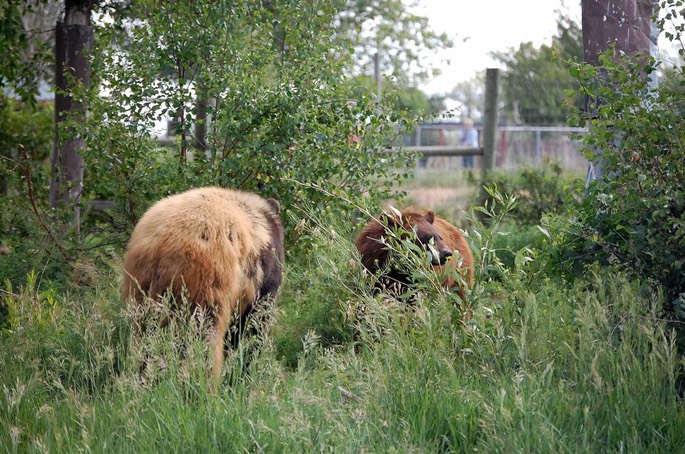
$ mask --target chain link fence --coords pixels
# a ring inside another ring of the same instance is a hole
[[[495,141],[495,168],[513,170],[523,167],[541,165],[546,162],[558,162],[566,172],[581,172],[586,171],[588,163],[586,158],[580,153],[581,143],[571,138],[575,134],[583,134],[587,132],[584,128],[545,126],[498,126]],[[419,146],[459,146],[463,127],[461,124],[443,123],[419,125],[411,136],[407,137],[406,145]],[[432,168],[459,169],[463,168],[464,157],[458,156],[437,156],[422,159],[419,165]],[[476,168],[480,167],[480,157],[476,157]],[[483,127],[475,126],[481,136]]]

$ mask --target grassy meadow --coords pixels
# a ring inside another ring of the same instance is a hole
[[[611,268],[589,265],[573,276],[552,271],[544,265],[557,246],[553,232],[506,222],[507,199],[492,209],[491,223],[454,208],[468,206],[476,189],[449,175],[423,173],[407,188],[409,203],[422,207],[421,187],[448,192],[435,209],[467,230],[477,261],[477,283],[465,302],[439,288],[439,279],[419,257],[406,257],[416,271],[417,291],[411,304],[372,293],[372,278],[363,273],[352,243],[358,226],[342,224],[335,214],[290,213],[309,218],[302,234],[311,239],[312,247],[287,255],[284,284],[276,307],[265,314],[262,333],[248,338],[227,357],[223,384],[215,394],[208,389],[202,327],[179,320],[164,329],[137,333],[131,328],[136,317],[119,300],[121,255],[104,268],[91,270],[93,286],[62,291],[45,289],[38,269],[20,289],[7,287],[0,293],[10,321],[0,336],[0,452],[137,452],[328,452],[343,453],[476,452],[573,453],[622,452],[677,453],[685,446],[685,406],[679,395],[684,360],[661,314],[664,298],[660,291]]]

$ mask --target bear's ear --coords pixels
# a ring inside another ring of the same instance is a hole
[[[266,201],[267,203],[272,209],[275,213],[275,214],[279,214],[280,212],[280,205],[278,201],[276,199],[272,198],[268,198]]]
[[[433,224],[435,219],[435,215],[434,211],[430,210],[425,214],[425,216],[424,217],[428,223]]]

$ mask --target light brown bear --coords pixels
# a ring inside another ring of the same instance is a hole
[[[212,384],[218,384],[224,359],[225,339],[235,312],[244,320],[252,310],[254,305],[274,298],[282,281],[282,266],[284,262],[283,230],[279,217],[280,206],[275,199],[264,199],[252,193],[215,187],[195,189],[160,200],[151,207],[138,222],[129,241],[124,267],[123,299],[141,304],[157,303],[168,290],[178,304],[182,301],[180,296],[184,291],[191,310],[200,309],[210,315],[214,326],[209,339],[210,353],[213,359]]]
[[[382,242],[381,238],[389,238],[392,230],[401,229],[407,232],[415,231],[417,241],[420,245],[425,246],[432,242],[433,247],[439,256],[433,256],[433,266],[439,272],[444,271],[444,267],[449,267],[454,271],[459,264],[459,260],[452,258],[455,251],[459,254],[461,261],[461,267],[466,269],[465,281],[469,288],[473,286],[474,278],[473,257],[469,246],[459,229],[438,216],[432,211],[420,211],[408,209],[398,213],[384,213],[367,224],[357,236],[355,244],[361,256],[361,263],[369,271],[374,274],[380,270],[384,270],[383,278],[377,283],[381,287],[390,288],[395,287],[401,292],[411,285],[411,279],[406,271],[393,268],[387,269],[388,265],[390,250],[387,245]],[[465,297],[464,290],[454,278],[455,272],[448,272],[442,286],[448,289],[457,291],[461,298]]]

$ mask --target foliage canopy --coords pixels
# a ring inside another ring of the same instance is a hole
[[[413,86],[431,76],[435,70],[426,65],[427,55],[436,51],[453,46],[452,42],[445,33],[437,33],[430,28],[427,18],[413,13],[407,2],[400,0],[334,0],[338,13],[334,24],[336,28],[336,38],[346,46],[354,47],[355,60],[351,61],[350,73],[354,75],[372,75],[374,71],[374,56],[378,55],[378,64],[382,73],[400,81],[400,85]]]
[[[395,184],[408,176],[414,158],[406,153],[386,153],[413,119],[354,84],[346,76],[351,60],[349,49],[333,47],[335,30],[331,26],[336,16],[333,0],[258,3],[229,1],[167,2],[143,0],[128,4],[126,8],[99,6],[109,19],[97,22],[95,46],[91,52],[92,72],[90,88],[77,86],[70,95],[87,107],[87,114],[77,113],[63,126],[84,139],[87,147],[83,153],[86,165],[84,206],[102,199],[113,201],[115,205],[104,214],[93,211],[83,217],[84,238],[77,239],[60,230],[50,237],[63,239],[59,261],[105,252],[98,244],[123,245],[137,219],[154,200],[191,187],[217,185],[253,191],[280,200],[291,247],[295,245],[297,217],[295,208],[306,202],[316,208],[353,215],[348,202],[363,195],[373,204],[396,195]],[[3,202],[8,210],[28,212],[25,172],[17,172],[12,197]],[[172,116],[175,137],[170,146],[160,148],[155,139],[155,129],[159,132],[158,117]],[[18,253],[24,253],[21,237],[12,235],[2,241]],[[31,172],[33,188],[44,187],[43,173]],[[203,143],[197,143],[194,126],[203,125],[207,131]],[[200,101],[206,106],[206,117],[199,114]],[[45,222],[44,229],[57,229],[56,224]],[[41,194],[34,194],[40,208]]]
[[[511,112],[514,121],[530,125],[551,125],[564,124],[568,115],[568,106],[579,108],[584,107],[584,96],[569,96],[565,91],[578,86],[569,72],[568,61],[582,61],[583,53],[583,46],[581,29],[577,23],[561,15],[557,23],[557,33],[550,45],[543,45],[538,48],[529,42],[520,44],[519,48],[506,52],[495,53],[494,57],[503,63],[506,69],[502,76],[502,87],[505,109]]]

